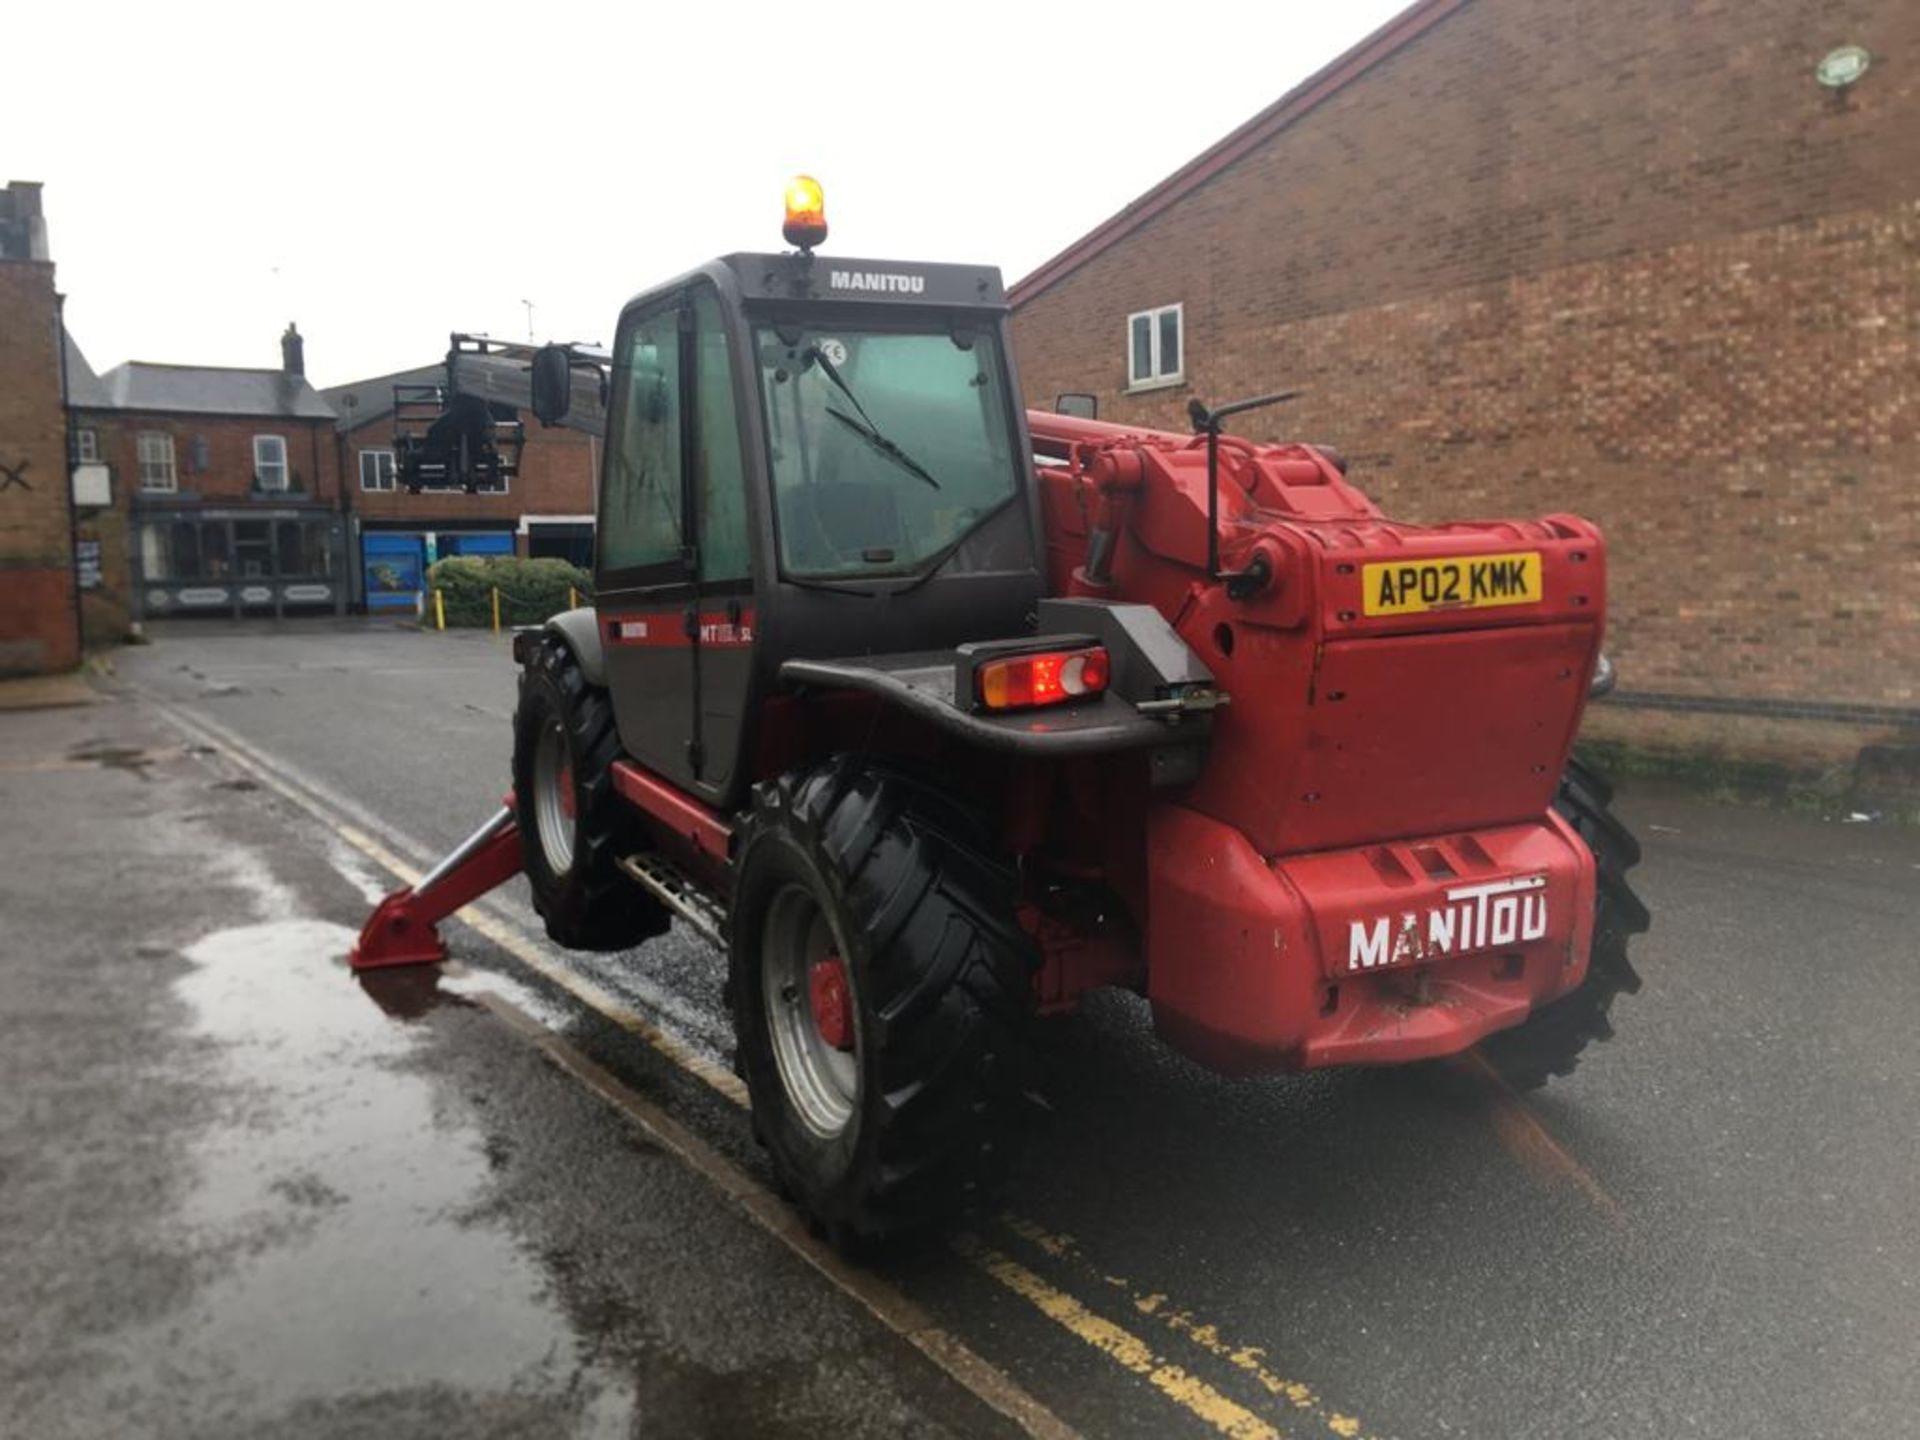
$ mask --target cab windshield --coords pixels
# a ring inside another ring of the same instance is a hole
[[[769,439],[773,491],[782,571],[798,578],[875,577],[910,573],[935,563],[1016,489],[1017,478],[998,341],[991,332],[770,325],[756,330],[756,350]]]

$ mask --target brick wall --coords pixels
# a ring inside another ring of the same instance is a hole
[[[1396,515],[1415,520],[1574,509],[1605,525],[1612,545],[1612,632],[1624,688],[1661,694],[1920,710],[1920,100],[1920,7],[1903,0],[1757,0],[1677,6],[1654,0],[1575,6],[1548,0],[1472,0],[1178,204],[1020,305],[1013,324],[1030,404],[1046,405],[1059,390],[1095,390],[1104,416],[1183,428],[1184,405],[1301,385],[1304,399],[1251,420],[1249,434],[1332,441],[1353,458],[1353,477]],[[1188,386],[1127,395],[1124,332],[1128,312],[1176,301],[1185,305]],[[1843,98],[1813,82],[1818,58],[1843,41],[1868,46],[1875,67]]]
[[[267,417],[200,416],[117,411],[107,458],[113,466],[117,491],[122,489],[144,508],[193,499],[221,503],[245,502],[254,492],[254,438],[263,434],[284,437],[293,492],[274,499],[339,508],[339,465],[332,420]],[[173,438],[177,493],[141,491],[137,437],[146,432],[165,433]],[[196,450],[203,445],[206,465],[196,469]]]
[[[599,452],[597,438],[567,427],[544,428],[528,413],[522,414],[527,436],[519,471],[506,492],[466,494],[462,491],[425,491],[412,496],[403,489],[372,492],[360,490],[358,457],[361,449],[394,449],[392,416],[379,416],[347,433],[341,448],[351,490],[350,505],[367,522],[413,522],[425,527],[471,521],[516,521],[523,516],[593,514]]]
[[[43,261],[0,259],[0,604],[0,675],[59,670],[75,666],[80,659],[72,561],[70,495],[60,377],[59,325],[52,264]]]

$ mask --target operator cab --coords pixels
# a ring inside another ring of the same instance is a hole
[[[792,659],[949,650],[967,640],[1030,633],[1042,583],[1039,516],[1023,407],[1013,372],[1004,287],[994,267],[817,257],[808,247],[789,254],[730,254],[631,300],[622,312],[612,356],[608,427],[600,481],[596,559],[596,614],[622,747],[649,769],[722,809],[736,804],[750,778],[760,705],[779,688],[779,665]],[[566,412],[565,358],[535,365],[536,414],[550,422]],[[817,244],[826,227],[818,216],[796,241]]]

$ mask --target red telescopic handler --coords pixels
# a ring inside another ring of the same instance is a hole
[[[1030,1118],[1033,1023],[1105,985],[1143,994],[1164,1042],[1228,1075],[1426,1061],[1474,1050],[1516,1087],[1567,1074],[1638,981],[1626,951],[1649,918],[1626,880],[1639,848],[1609,810],[1609,786],[1571,753],[1588,697],[1604,688],[1605,541],[1571,514],[1419,526],[1386,519],[1327,446],[1244,439],[1229,423],[1290,397],[1190,406],[1191,435],[1023,408],[1000,275],[990,267],[827,257],[820,189],[803,178],[788,191],[787,254],[730,254],[629,301],[610,353],[546,345],[522,373],[536,417],[557,424],[597,378],[606,407],[593,604],[518,631],[512,791],[501,811],[421,882],[380,904],[352,956],[356,969],[444,960],[439,922],[523,870],[550,939],[564,948],[638,952],[675,922],[725,953],[739,1069],[782,1186],[824,1231],[846,1244],[928,1230],[999,1186]]]

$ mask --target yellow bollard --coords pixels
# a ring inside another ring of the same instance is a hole
[[[569,609],[575,609],[579,607],[579,600],[576,586],[569,585]]]
[[[500,629],[500,594],[499,589],[496,585],[491,591],[492,605],[492,631],[497,634]]]
[[[444,631],[445,627],[444,606],[444,599],[443,592],[436,587],[434,591],[434,604],[437,630]]]

